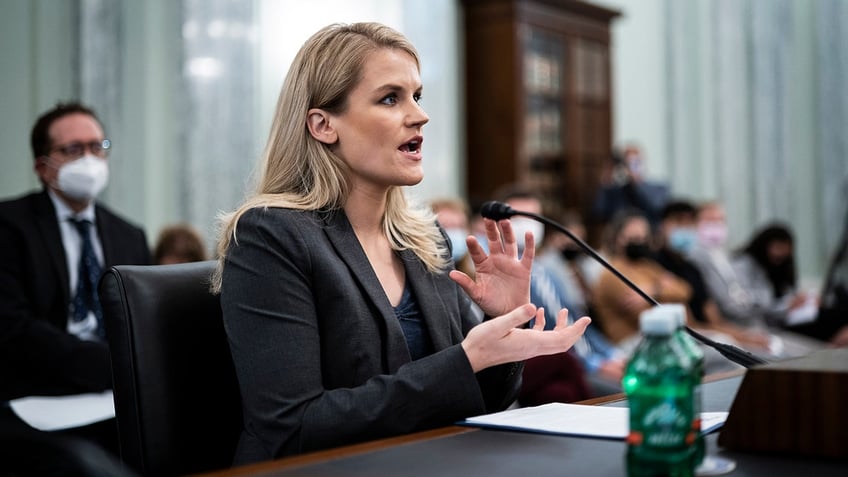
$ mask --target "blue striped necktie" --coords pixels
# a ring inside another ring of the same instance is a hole
[[[97,293],[97,286],[102,270],[95,254],[90,234],[92,223],[87,220],[70,218],[70,222],[75,226],[80,235],[82,244],[78,272],[78,277],[76,293],[72,301],[73,306],[72,319],[77,322],[85,321],[89,312],[93,312],[97,321],[97,334],[100,338],[104,338],[104,332],[102,324],[102,312]]]

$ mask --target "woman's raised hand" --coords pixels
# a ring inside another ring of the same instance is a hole
[[[553,354],[566,351],[578,341],[591,321],[588,317],[579,318],[573,325],[568,326],[568,311],[562,308],[557,315],[556,325],[553,330],[545,331],[544,309],[528,303],[517,308],[508,313],[486,321],[472,328],[461,344],[475,372],[500,364],[524,360],[537,356]],[[524,324],[535,317],[535,322],[533,328],[519,328]]]
[[[474,280],[464,273],[456,270],[450,272],[450,276],[480,307],[489,316],[498,316],[506,314],[517,307],[529,302],[530,274],[535,253],[535,247],[532,234],[528,233],[523,239],[525,244],[523,254],[519,260],[517,242],[509,220],[494,221],[489,219],[484,219],[487,237],[489,254],[486,253],[475,237],[470,236],[466,239],[469,252],[474,264],[476,276]]]

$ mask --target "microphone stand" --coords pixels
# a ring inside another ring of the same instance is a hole
[[[520,211],[502,203],[492,201],[484,204],[482,208],[484,217],[496,220],[505,219],[516,215],[528,217],[548,225],[565,234],[583,250],[653,306],[658,306],[660,303],[640,288],[607,261],[590,246],[562,225],[546,217],[532,213]],[[714,349],[729,360],[746,368],[769,363],[749,352],[729,344],[717,342],[703,335],[684,325],[684,327],[688,334],[700,342]]]

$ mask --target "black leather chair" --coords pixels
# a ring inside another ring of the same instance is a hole
[[[174,475],[192,473],[229,467],[241,431],[242,419],[239,391],[231,357],[223,326],[219,298],[208,291],[209,281],[215,261],[172,265],[112,267],[101,280],[99,290],[112,361],[116,414],[119,436],[121,461],[143,475]]]

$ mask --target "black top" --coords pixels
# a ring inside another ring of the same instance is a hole
[[[433,353],[433,346],[425,324],[421,318],[421,311],[417,301],[409,286],[405,286],[402,295],[400,303],[394,307],[394,311],[399,321],[407,343],[412,361],[415,360]]]
[[[692,311],[694,318],[699,322],[706,323],[707,319],[704,313],[704,305],[711,298],[705,282],[698,268],[684,257],[678,253],[663,246],[657,253],[655,258],[658,263],[666,269],[685,281],[690,285],[692,292],[688,305]]]

